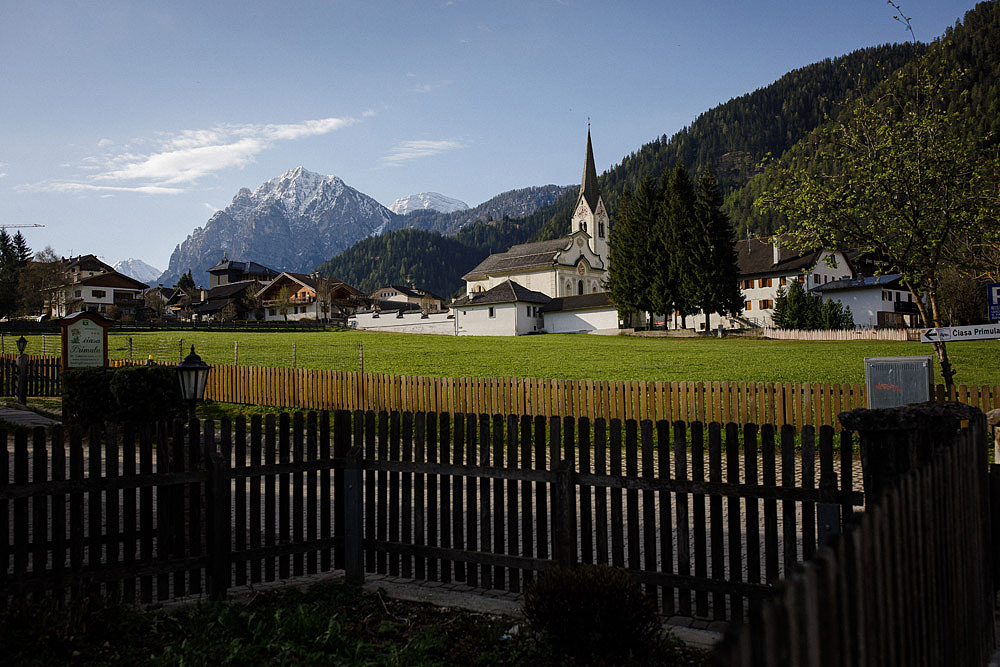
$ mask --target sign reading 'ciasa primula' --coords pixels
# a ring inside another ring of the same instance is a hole
[[[81,312],[73,315],[59,322],[62,327],[62,335],[63,369],[107,366],[107,331],[114,323],[95,312]]]

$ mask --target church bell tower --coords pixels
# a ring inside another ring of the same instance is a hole
[[[577,202],[571,222],[571,232],[584,231],[590,236],[589,243],[592,251],[601,258],[606,267],[608,260],[608,250],[609,218],[599,188],[590,132],[589,122],[585,162],[581,184]]]

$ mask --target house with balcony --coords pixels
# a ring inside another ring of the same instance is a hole
[[[346,326],[347,318],[364,305],[364,294],[353,287],[335,278],[311,274],[283,272],[257,292],[256,297],[260,303],[265,320],[305,321],[328,322]]]
[[[93,254],[60,259],[61,284],[48,290],[44,308],[47,313],[54,317],[64,317],[73,312],[84,311],[98,312],[113,318],[134,318],[145,309],[143,294],[148,285],[116,271]]]
[[[380,288],[372,293],[369,297],[376,303],[388,302],[392,304],[401,303],[415,304],[425,311],[430,312],[438,312],[444,310],[445,300],[430,291],[417,287],[411,283],[410,285],[391,285]],[[391,309],[390,305],[385,309]]]

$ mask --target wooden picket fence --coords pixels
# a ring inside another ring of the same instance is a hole
[[[866,406],[865,386],[860,384],[814,383],[612,381],[523,378],[441,378],[303,369],[215,366],[209,376],[205,397],[215,401],[320,410],[363,409],[398,411],[493,414],[550,415],[611,419],[661,420],[755,424],[831,426],[839,430],[838,413]],[[936,386],[936,400],[955,400],[986,410],[1000,407],[1000,386],[960,386],[948,395],[942,385]]]
[[[786,340],[835,341],[852,340],[909,341],[919,341],[921,329],[911,328],[848,329],[832,330],[813,330],[781,329],[766,327],[760,330],[760,334],[763,338]]]
[[[211,368],[205,399],[231,403],[261,405],[307,410],[375,410],[448,413],[550,415],[611,419],[659,420],[755,424],[831,426],[839,430],[838,413],[867,405],[864,384],[824,383],[611,381],[526,378],[439,378],[323,370],[222,365]],[[954,400],[988,411],[1000,407],[1000,385],[960,386],[948,394],[943,385],[935,386],[935,400]],[[58,357],[31,357],[29,396],[56,396],[60,394]],[[14,392],[12,355],[2,355],[0,386],[8,396]],[[111,367],[134,364],[123,360],[110,360]]]

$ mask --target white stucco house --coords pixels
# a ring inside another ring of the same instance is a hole
[[[619,318],[616,308],[610,299],[610,295],[605,292],[554,298],[542,307],[543,326],[545,333],[594,333],[617,334],[619,330]]]
[[[689,315],[685,320],[687,328],[703,331],[716,329],[721,324],[723,328],[739,328],[747,325],[760,326],[773,326],[774,303],[781,288],[786,288],[790,281],[801,281],[807,290],[836,281],[855,278],[854,267],[842,252],[825,250],[800,252],[783,245],[780,239],[749,238],[738,241],[736,245],[741,288],[744,306],[738,317],[728,317],[717,314],[711,314],[707,323],[704,314]],[[669,320],[668,328],[681,328],[681,317],[675,313]]]
[[[450,307],[454,315],[455,335],[507,336],[540,333],[544,328],[541,308],[552,300],[547,295],[526,288],[511,280],[507,280],[488,290],[467,294],[453,302]]]
[[[821,296],[823,300],[839,300],[844,307],[850,307],[856,328],[903,328],[920,326],[921,319],[917,305],[913,300],[912,294],[900,283],[900,274],[888,274],[880,276],[836,280],[818,284],[810,289],[812,293]]]

